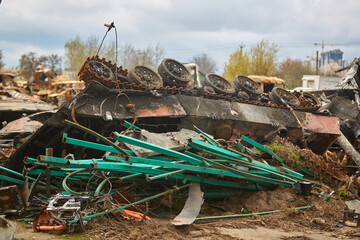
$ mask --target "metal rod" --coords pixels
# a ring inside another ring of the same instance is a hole
[[[41,172],[36,179],[35,183],[34,181],[30,188],[29,192],[30,192],[28,197],[27,202],[30,202],[32,199],[35,193],[36,187],[39,182],[42,177],[43,179],[44,173],[45,172]]]
[[[211,136],[204,132],[200,129],[194,125],[193,126],[195,131],[203,135],[206,140],[211,144],[215,146],[218,146],[219,144],[216,140],[211,137]]]
[[[283,212],[286,210],[273,210],[275,211],[260,212],[256,213],[244,214],[228,215],[220,216],[215,216],[196,218],[195,221],[207,221],[216,220],[227,219],[242,218],[251,216],[262,215],[266,215],[272,213]],[[305,206],[303,207],[297,207],[294,209],[299,210],[303,210],[311,208],[311,206]]]
[[[0,179],[3,180],[14,183],[19,184],[24,184],[25,181],[9,177],[8,176],[0,175]]]
[[[6,168],[2,166],[0,166],[0,169],[13,174],[22,178],[23,178],[23,175],[17,172],[10,169]],[[32,181],[36,181],[36,179],[31,177],[28,177],[28,179]],[[45,185],[47,184],[41,181],[39,183],[43,185]],[[57,187],[51,186],[55,188]]]
[[[98,186],[95,191],[94,196],[98,196],[99,195],[101,190],[105,184],[106,183],[110,181],[112,179],[119,179],[119,177],[108,177],[102,181]]]
[[[68,187],[66,182],[68,178],[72,176],[73,175],[74,175],[79,172],[86,170],[86,168],[81,168],[83,169],[80,169],[69,174],[65,177],[62,183],[62,185],[65,191],[69,193],[71,195],[79,196],[80,195],[85,195],[83,194],[87,195],[89,193],[87,192],[77,192],[72,190]]]
[[[148,178],[149,182],[150,181],[157,179],[162,178],[173,175],[179,173],[186,171],[183,169],[179,169],[181,170],[177,170],[175,171],[162,174],[151,177]]]
[[[50,167],[48,164],[46,167],[46,196],[49,197],[51,196],[51,186],[50,188],[51,182],[51,172]],[[45,155],[49,157],[52,157],[53,155],[53,149],[51,148],[46,148],[46,153]]]
[[[236,174],[226,171],[213,168],[209,167],[196,166],[188,164],[184,164],[173,162],[159,160],[146,158],[134,157],[130,157],[127,162],[130,163],[143,163],[147,164],[154,165],[166,168],[180,169],[201,173],[205,173],[217,175],[221,177],[224,176],[242,178],[244,178]],[[104,160],[111,161],[121,161],[122,159],[123,163],[125,161],[121,158],[113,156],[106,156]]]
[[[143,175],[143,173],[133,173],[135,174],[126,175],[128,176],[120,177],[119,180],[121,181],[132,178],[137,177]]]
[[[129,154],[118,146],[113,143],[113,142],[109,140],[105,137],[98,133],[94,131],[79,124],[77,124],[68,120],[65,120],[65,124],[69,125],[70,126],[77,128],[90,134],[98,138],[102,141],[113,147],[124,155],[129,155]]]
[[[139,175],[132,175],[124,176],[122,179],[138,176],[144,174],[148,174],[157,175],[167,173],[167,171],[159,169],[160,166],[149,165],[143,164],[129,164],[121,162],[103,162],[102,159],[98,160],[97,159],[91,160],[81,160],[77,161],[45,156],[43,161],[49,163],[59,166],[66,166],[72,168],[78,168],[80,167],[88,169],[95,169],[111,171],[116,172],[135,173],[139,173]],[[170,176],[169,177],[177,179],[181,179],[185,181],[191,181],[198,182],[210,185],[213,185],[229,187],[241,189],[260,190],[265,190],[264,186],[256,185],[245,185],[240,182],[235,182],[225,181],[195,176],[178,173]],[[253,180],[258,183],[265,185],[274,184],[273,182],[268,183],[262,182],[261,178],[254,178]],[[53,162],[52,159],[56,159]]]
[[[269,172],[280,177],[292,181],[290,182],[285,181],[278,179],[274,179],[256,175],[243,171],[228,167],[223,165],[207,159],[207,162],[210,162],[220,168],[236,173],[244,175],[248,175],[250,177],[261,178],[265,181],[275,181],[270,183],[278,184],[282,184],[291,185],[291,182],[297,182],[294,179],[282,174],[278,173],[278,170],[274,167],[262,163],[254,160],[250,163],[248,159],[227,150],[202,142],[198,140],[189,138],[188,141],[189,146],[201,150],[205,149],[217,155],[229,158],[229,160],[235,161],[241,163],[243,166],[256,168],[264,171]]]

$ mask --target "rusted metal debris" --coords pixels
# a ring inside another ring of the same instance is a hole
[[[40,65],[38,65],[34,74],[34,81],[28,83],[26,88],[30,90],[30,94],[40,99],[40,100],[60,106],[65,102],[70,100],[79,92],[84,88],[83,82],[79,81],[71,81],[67,80],[64,76],[58,75],[51,67],[47,67]]]
[[[13,186],[9,186],[0,188],[0,213],[2,214],[17,213],[21,213],[24,209],[26,205],[25,204],[21,196],[21,192],[19,186],[15,185],[11,185]]]
[[[39,128],[31,135],[23,139],[24,141],[8,159],[6,167],[32,177],[46,175],[46,184],[39,179],[29,178],[34,184],[38,182],[45,186],[49,200],[38,192],[40,185],[31,189],[31,205],[48,205],[34,219],[34,230],[63,230],[74,231],[77,226],[82,227],[89,219],[111,213],[114,217],[137,221],[149,220],[146,202],[162,196],[167,196],[166,203],[171,206],[172,192],[179,191],[183,196],[190,182],[198,187],[190,195],[183,211],[174,221],[174,225],[186,225],[194,222],[200,210],[203,198],[229,196],[241,194],[243,190],[263,190],[272,189],[279,185],[286,187],[309,185],[309,191],[316,182],[306,179],[301,172],[314,175],[312,162],[291,170],[280,157],[263,145],[279,135],[299,144],[306,144],[313,152],[324,154],[340,134],[339,119],[325,111],[320,110],[319,100],[312,95],[298,92],[292,93],[278,87],[267,95],[251,80],[239,76],[235,87],[216,74],[208,75],[202,86],[198,86],[189,79],[189,72],[176,60],[166,59],[159,65],[158,74],[143,67],[128,71],[96,56],[87,59],[79,72],[79,79],[85,82],[86,88],[65,104],[45,122],[39,121]],[[327,176],[333,175],[342,184],[347,180],[342,171],[336,171],[329,159],[319,159],[314,163],[320,166],[320,172]],[[271,156],[271,163],[254,154],[249,145]],[[25,126],[15,130],[16,122],[4,132],[26,133]],[[136,199],[143,188],[155,194],[142,194],[140,200]],[[3,181],[18,182],[24,181],[4,176]],[[18,121],[37,125],[29,118]],[[65,191],[71,196],[55,195],[61,190]],[[187,128],[185,136],[177,131]],[[122,209],[133,207],[131,211]],[[119,195],[123,203],[118,202]],[[192,132],[194,128],[198,133]]]
[[[174,67],[176,61],[165,59],[161,65],[162,76],[169,78],[163,87],[159,86],[145,85],[151,80],[151,76],[146,75],[137,77],[144,77],[144,84],[139,84],[131,81],[127,75],[129,71],[97,57],[91,57],[86,60],[79,73],[80,80],[84,81],[87,87],[73,99],[67,103],[16,152],[11,157],[8,168],[19,167],[19,161],[25,157],[25,151],[38,155],[41,151],[39,145],[61,151],[58,146],[61,144],[56,136],[60,136],[65,130],[63,119],[69,119],[90,126],[98,126],[102,129],[94,129],[103,132],[110,131],[110,126],[119,125],[121,121],[126,120],[130,122],[137,121],[137,125],[150,131],[163,132],[175,131],[184,128],[191,129],[194,123],[207,133],[224,140],[234,139],[239,135],[245,135],[259,142],[271,141],[274,136],[279,134],[296,142],[304,142],[316,153],[322,154],[333,144],[340,132],[338,121],[337,117],[316,113],[319,103],[307,99],[301,92],[294,95],[300,99],[300,105],[294,108],[294,114],[290,114],[290,110],[283,104],[274,104],[265,94],[257,98],[253,95],[249,100],[240,96],[212,93],[207,90],[210,86],[202,88],[196,87],[189,79],[187,88],[179,86],[183,80],[176,75],[181,72],[179,63]],[[52,133],[56,134],[52,141],[46,140]],[[121,131],[121,128],[115,128],[114,130]]]
[[[61,135],[66,129],[64,119],[74,120],[88,126],[93,126],[96,131],[110,134],[112,130],[122,131],[121,121],[126,120],[132,122],[137,118],[137,125],[150,131],[161,132],[175,131],[182,128],[192,129],[192,124],[197,125],[204,131],[218,138],[227,139],[235,139],[238,134],[249,136],[258,142],[265,141],[264,137],[282,127],[281,133],[295,141],[302,139],[303,133],[296,120],[287,109],[269,107],[193,96],[168,94],[159,95],[151,91],[131,90],[121,90],[121,95],[117,89],[111,90],[97,82],[93,81],[88,87],[60,109],[21,146],[11,157],[7,166],[13,169],[21,166],[21,160],[28,154],[38,155],[42,153],[40,146],[52,148],[56,151],[61,151]],[[340,132],[337,117],[328,116],[299,111],[295,111],[307,132],[308,146],[318,153],[324,152],[336,139]],[[136,106],[130,110],[125,106],[130,103]],[[70,130],[71,135],[75,130]],[[223,111],[213,111],[219,109]]]
[[[37,112],[54,110],[57,109],[57,106],[45,103],[32,97],[18,92],[14,90],[3,90],[2,91],[0,87],[0,122],[3,123],[4,121],[9,122],[21,118],[25,114],[32,114]]]

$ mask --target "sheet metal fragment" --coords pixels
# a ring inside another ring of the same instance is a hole
[[[201,207],[203,203],[203,197],[204,193],[201,191],[200,184],[198,183],[193,182],[190,184],[189,191],[189,196],[186,201],[183,209],[179,215],[175,217],[175,218],[171,223],[176,226],[180,226],[189,225],[193,223],[198,215],[201,209]]]

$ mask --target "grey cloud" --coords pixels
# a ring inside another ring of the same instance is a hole
[[[360,2],[348,0],[343,1],[331,0],[282,0],[268,1],[264,0],[250,1],[229,0],[225,1],[187,0],[180,1],[174,0],[158,0],[154,1],[138,0],[108,0],[104,1],[88,0],[65,0],[61,1],[51,0],[43,1],[37,0],[27,1],[14,0],[3,2],[0,7],[0,41],[21,45],[32,46],[36,49],[43,49],[60,51],[66,41],[78,35],[84,39],[91,35],[102,37],[105,32],[104,23],[114,21],[119,31],[119,44],[130,43],[137,47],[144,47],[150,43],[156,44],[158,41],[172,57],[186,61],[192,55],[204,50],[216,58],[220,66],[242,41],[248,46],[264,39],[279,43],[282,48],[279,53],[279,58],[288,55],[292,57],[303,58],[312,53],[317,49],[312,43],[324,40],[329,43],[351,43],[352,46],[344,47],[345,52],[344,56],[354,57],[358,55],[358,38],[360,34],[360,29],[354,26],[360,19]],[[8,50],[4,49],[5,55]]]

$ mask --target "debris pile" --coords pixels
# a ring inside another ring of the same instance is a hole
[[[342,150],[334,151],[332,152],[328,151],[323,155],[317,155],[308,149],[302,149],[288,141],[284,139],[276,138],[270,146],[273,151],[285,161],[287,165],[296,170],[307,174],[318,179],[322,182],[326,183],[339,191],[343,195],[357,197],[360,189],[360,176],[357,171],[358,171],[359,167],[354,165],[350,155]]]
[[[298,92],[292,93],[282,88],[273,88],[270,93],[264,93],[262,87],[253,80],[244,76],[237,76],[232,84],[216,74],[208,74],[203,82],[190,79],[189,72],[182,64],[172,59],[165,59],[158,68],[159,74],[141,65],[129,71],[96,56],[87,59],[79,73],[80,79],[87,87],[55,112],[33,114],[10,123],[0,131],[0,159],[7,159],[5,165],[0,167],[0,178],[7,186],[0,188],[0,196],[9,196],[0,199],[1,211],[6,214],[21,214],[19,221],[31,222],[35,231],[62,231],[75,232],[84,229],[89,222],[102,216],[110,216],[120,221],[149,222],[168,213],[162,210],[165,206],[178,214],[171,222],[172,226],[181,226],[199,222],[269,215],[275,213],[287,213],[289,205],[293,212],[319,210],[308,201],[294,199],[302,195],[309,199],[315,197],[325,202],[341,197],[356,198],[359,194],[360,179],[357,162],[356,150],[353,146],[356,141],[349,143],[340,131],[339,119],[327,110],[336,111],[339,107],[322,107],[318,98],[311,94]],[[285,188],[293,191],[281,208],[257,208],[247,209],[244,201],[240,210],[229,213],[203,214],[202,207],[205,199],[229,199],[244,195],[262,200],[268,192]],[[345,213],[343,222],[355,220],[358,213],[349,206]],[[308,223],[321,225],[326,222],[321,218],[313,217]],[[341,123],[349,126],[349,120],[355,121],[356,116]],[[338,152],[331,148],[336,140]]]
[[[273,189],[277,186],[289,187],[296,186],[298,191],[303,194],[308,194],[315,182],[305,179],[303,175],[286,167],[285,162],[268,148],[242,135],[232,146],[223,146],[209,135],[194,126],[198,133],[188,130],[184,130],[177,133],[158,134],[150,133],[133,125],[125,134],[114,132],[112,137],[113,141],[91,130],[73,122],[65,120],[67,125],[81,130],[88,134],[96,136],[103,144],[72,138],[64,132],[63,141],[66,145],[72,145],[99,150],[104,152],[103,158],[78,159],[70,153],[64,158],[53,156],[52,149],[46,149],[46,154],[36,158],[28,157],[23,161],[27,167],[25,171],[31,185],[26,204],[48,204],[33,220],[35,230],[57,230],[74,229],[74,224],[79,222],[81,227],[91,218],[121,210],[188,187],[188,183],[197,184],[190,188],[189,198],[183,211],[193,210],[195,206],[199,212],[204,198],[221,198],[241,194],[243,190],[266,190]],[[124,192],[124,182],[130,182],[135,186],[139,184],[146,187],[146,192],[154,192],[154,195],[137,201],[118,205],[110,204],[106,210],[101,212],[87,211],[82,211],[81,204],[104,196],[112,198],[109,194]],[[250,155],[251,151],[244,145],[249,145],[272,156],[277,164],[273,166],[263,161],[256,160]],[[37,186],[46,186],[47,197],[63,188],[66,195],[58,194],[47,200],[42,197],[41,192],[37,197]],[[174,219],[174,225],[187,225],[196,220],[197,214],[193,215],[190,220],[187,214],[182,218],[180,213],[180,219]],[[142,215],[128,211],[120,211],[126,218],[130,216],[139,219],[147,219],[144,213]],[[2,176],[3,180],[18,183],[23,181],[7,176]],[[159,192],[159,185],[168,189],[164,192]],[[1,169],[14,175],[13,171],[2,167]],[[198,197],[198,201],[191,199]],[[206,219],[197,219],[201,221]]]
[[[50,67],[39,65],[34,73],[34,80],[27,83],[26,88],[30,94],[36,98],[48,103],[51,103],[58,106],[62,105],[66,102],[70,100],[79,92],[84,88],[83,82],[79,81],[71,81],[60,75]]]

